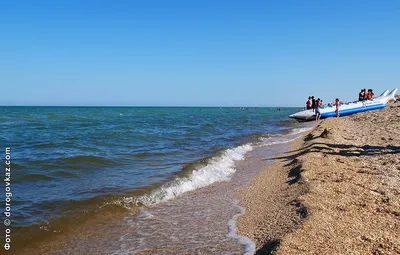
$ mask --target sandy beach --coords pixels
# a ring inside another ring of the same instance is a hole
[[[246,213],[238,219],[239,233],[248,237],[257,243],[258,254],[400,254],[400,102],[388,104],[387,109],[362,113],[342,118],[331,118],[321,121],[315,129],[305,136],[292,144],[292,150],[276,158],[276,162],[258,175],[241,195],[241,205],[247,209]]]

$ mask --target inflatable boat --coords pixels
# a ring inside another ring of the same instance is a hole
[[[396,101],[396,92],[399,90],[396,88],[389,93],[388,90],[384,91],[380,96],[373,98],[369,100],[352,102],[341,104],[339,108],[339,112],[340,116],[344,116],[366,111],[375,110],[385,108],[389,101]],[[289,115],[290,118],[293,118],[298,120],[303,121],[315,120],[315,113],[312,109],[310,110],[306,110]],[[321,115],[321,119],[329,117],[336,117],[335,106],[325,106],[320,108]]]

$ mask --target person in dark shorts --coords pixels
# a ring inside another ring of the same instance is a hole
[[[315,111],[316,103],[316,99],[315,101],[314,96],[311,97],[312,103],[312,105],[311,106],[313,110],[314,113]]]

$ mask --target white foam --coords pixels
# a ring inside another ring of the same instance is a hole
[[[314,127],[315,126],[312,126],[310,127],[296,128],[292,130],[293,131],[289,134],[298,134],[308,131],[312,130]]]
[[[192,172],[188,177],[178,178],[171,182],[165,184],[161,187],[153,191],[151,194],[138,197],[128,197],[124,198],[124,203],[133,203],[137,204],[151,205],[170,200],[186,192],[207,186],[213,183],[223,181],[227,181],[235,171],[234,164],[235,161],[244,159],[245,154],[253,149],[252,145],[247,144],[245,145],[239,146],[233,149],[228,149],[223,152],[222,155],[211,159],[211,161],[205,166]]]
[[[261,143],[256,147],[263,147],[280,144],[283,144],[291,142],[301,137],[297,135],[311,130],[315,127],[311,126],[313,127],[308,127],[296,128],[292,130],[289,134],[285,135],[278,134],[271,137],[265,137],[261,138]]]
[[[150,219],[154,218],[154,215],[147,211],[143,210],[142,210],[140,214],[138,216],[139,218],[146,219]]]
[[[244,255],[251,255],[255,254],[256,250],[256,246],[254,242],[252,240],[245,236],[238,235],[236,226],[237,218],[244,214],[246,209],[238,205],[239,201],[235,200],[232,204],[239,209],[240,213],[235,215],[228,223],[229,228],[229,232],[228,236],[234,239],[240,244],[244,247],[245,251]]]
[[[299,138],[301,136],[297,136],[293,138],[285,138],[281,139],[277,138],[276,137],[272,138],[263,139],[263,142],[257,147],[264,147],[278,144],[282,144],[291,142]]]

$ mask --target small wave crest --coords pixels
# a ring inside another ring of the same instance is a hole
[[[263,136],[259,138],[260,142],[257,147],[263,147],[280,144],[283,144],[291,142],[297,139],[301,136],[300,134],[311,130],[315,127],[313,126],[307,126],[309,127],[304,127],[291,129],[288,133],[284,134],[279,134],[271,136]]]
[[[223,181],[229,180],[230,176],[235,172],[234,163],[235,161],[244,159],[245,154],[253,149],[252,145],[248,144],[225,150],[222,154],[211,159],[208,164],[190,173],[188,177],[180,177],[166,184],[155,190],[148,195],[137,197],[124,197],[124,203],[133,203],[136,205],[145,205],[147,206],[170,200],[186,192],[207,186],[213,183]]]
[[[114,159],[99,156],[85,155],[80,155],[76,156],[72,156],[41,159],[35,160],[30,162],[32,166],[37,167],[43,170],[53,170],[57,169],[70,170],[82,170],[82,169],[86,170],[97,169],[101,167],[108,166],[119,166],[122,160],[119,161]]]
[[[285,138],[268,138],[262,139],[261,138],[262,142],[258,147],[264,147],[273,145],[282,144],[288,143],[293,141],[297,139],[299,137],[289,138],[283,137]]]
[[[106,158],[94,156],[76,156],[72,157],[61,159],[68,163],[80,164],[81,163],[91,163],[102,164],[110,162],[111,160],[106,159]]]
[[[19,183],[27,181],[49,181],[54,180],[54,178],[50,176],[42,174],[32,173],[34,174],[26,174],[22,176],[18,177],[17,177],[13,180],[17,183]]]
[[[296,128],[292,130],[290,134],[295,135],[293,134],[298,134],[308,131],[312,130],[314,127],[313,125],[312,127],[308,127]]]
[[[49,143],[41,143],[34,145],[34,147],[39,148],[54,148],[60,145],[56,143],[51,143],[51,142]]]
[[[79,177],[78,175],[70,172],[64,171],[56,171],[52,173],[53,176],[60,177]]]

